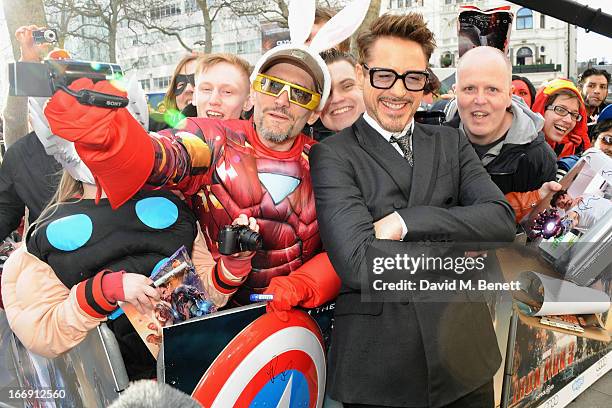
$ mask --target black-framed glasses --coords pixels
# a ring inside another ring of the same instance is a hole
[[[188,84],[191,84],[193,88],[194,86],[195,88],[195,81],[194,74],[179,74],[176,76],[175,95],[176,96],[182,94],[185,90]]]
[[[420,91],[425,88],[429,79],[429,72],[425,71],[414,71],[410,70],[400,74],[391,69],[375,67],[370,68],[366,64],[362,64],[365,69],[369,71],[370,83],[372,87],[379,89],[388,89],[392,88],[398,79],[401,79],[405,87],[409,91]]]
[[[558,105],[548,105],[545,110],[551,110],[557,114],[558,115],[564,117],[568,115],[569,114],[573,120],[578,122],[582,120],[582,115],[578,113],[574,113],[569,111],[569,110],[562,106]]]

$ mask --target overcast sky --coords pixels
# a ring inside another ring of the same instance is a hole
[[[588,60],[591,58],[596,58],[600,61],[604,57],[608,63],[612,63],[612,39],[591,32],[587,34],[583,28],[577,28],[578,41],[577,58],[579,62]],[[574,0],[593,8],[601,8],[603,12],[612,15],[612,0]]]

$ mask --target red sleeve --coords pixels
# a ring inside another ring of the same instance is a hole
[[[538,190],[534,190],[527,192],[511,192],[506,194],[505,197],[512,207],[515,213],[515,220],[517,223],[521,221],[523,217],[529,213],[541,200]]]
[[[103,279],[105,275],[112,272],[108,270],[105,270],[98,273],[93,277],[81,282],[76,285],[76,296],[79,307],[88,315],[95,318],[102,318],[111,313],[117,308],[117,304],[115,302],[111,302],[103,293]]]
[[[202,185],[210,183],[209,174],[214,165],[215,158],[220,156],[221,146],[225,139],[225,129],[217,120],[196,119],[188,118],[175,129],[166,129],[156,134],[152,134],[155,157],[151,174],[147,182],[150,186],[178,190],[189,195],[195,194],[200,190]]]

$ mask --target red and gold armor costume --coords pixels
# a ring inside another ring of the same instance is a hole
[[[162,131],[154,140],[155,158],[153,170],[148,183],[155,186],[179,190],[190,197],[205,234],[208,246],[214,257],[218,260],[217,239],[219,230],[243,213],[257,220],[263,241],[263,247],[252,260],[253,269],[234,297],[234,301],[239,304],[247,303],[249,294],[254,292],[261,293],[268,285],[271,278],[289,274],[315,255],[321,248],[308,163],[308,152],[313,141],[302,133],[297,136],[292,148],[285,152],[271,150],[261,143],[251,121],[236,120],[222,121],[211,119],[189,118],[181,128]],[[232,291],[236,289],[218,279],[216,289]]]

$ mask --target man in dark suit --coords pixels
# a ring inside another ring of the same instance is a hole
[[[410,241],[439,240],[465,242],[511,241],[514,236],[513,212],[500,191],[492,182],[466,138],[456,130],[444,127],[414,124],[413,116],[420,103],[428,79],[426,67],[436,44],[421,15],[412,13],[402,16],[382,15],[358,39],[359,60],[358,81],[363,87],[366,112],[355,124],[312,148],[310,162],[321,236],[332,263],[344,283],[336,304],[336,320],[329,360],[328,390],[332,398],[343,402],[346,407],[367,405],[397,407],[493,407],[492,378],[501,361],[488,309],[482,298],[474,295],[478,302],[432,302],[412,301],[425,294],[414,292],[410,302],[362,302],[362,282],[371,272],[367,270],[366,251],[410,251]]]

